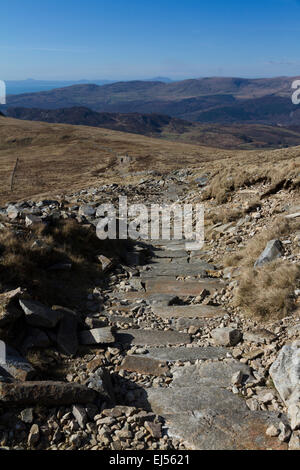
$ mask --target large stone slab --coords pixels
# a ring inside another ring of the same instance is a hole
[[[21,299],[19,302],[25,314],[26,321],[29,325],[44,328],[54,328],[62,317],[63,313],[59,310],[53,310],[48,307],[37,301]]]
[[[158,348],[152,348],[148,349],[148,353],[144,357],[155,359],[161,361],[173,362],[180,361],[189,361],[213,359],[220,359],[225,358],[228,351],[226,348],[216,347],[212,347],[188,347]]]
[[[187,344],[191,342],[190,335],[174,331],[151,330],[137,329],[129,329],[127,330],[118,330],[116,334],[116,341],[123,344],[128,344],[144,346],[176,345],[183,344]]]
[[[128,354],[119,368],[119,370],[125,370],[131,372],[135,372],[141,374],[148,375],[161,376],[166,374],[169,370],[169,369],[166,363],[155,359],[144,356],[138,355],[129,355]]]
[[[226,313],[222,308],[213,306],[205,305],[194,305],[172,306],[166,306],[168,307],[161,306],[157,306],[153,305],[152,309],[155,314],[163,318],[214,318],[223,317]]]
[[[155,278],[146,280],[146,290],[148,294],[153,292],[157,293],[172,294],[179,296],[188,296],[186,295],[196,296],[200,294],[203,289],[207,289],[210,293],[214,293],[218,290],[223,288],[225,284],[220,281],[215,280],[203,279],[195,281],[191,280],[181,281],[177,281],[175,277],[166,277],[163,279],[157,279]]]
[[[194,410],[190,412],[174,414],[170,416],[166,416],[166,424],[168,427],[168,433],[170,436],[185,440],[189,448],[194,450],[287,450],[287,444],[280,442],[277,438],[273,438],[266,435],[267,428],[272,424],[278,425],[280,420],[275,413],[261,412],[254,412],[239,408],[239,398],[235,396],[233,407],[225,411],[216,409]]]
[[[235,409],[246,410],[247,406],[244,400],[240,398],[237,400],[235,395],[232,392],[218,386],[209,384],[202,384],[201,387],[197,384],[184,387],[172,386],[168,388],[153,388],[147,389],[147,399],[153,412],[162,416],[166,416],[173,414],[191,412],[196,410],[199,411],[209,409],[216,409],[224,411],[228,411]]]
[[[151,278],[157,276],[161,277],[168,276],[192,276],[201,275],[206,276],[207,271],[211,271],[216,270],[214,266],[202,260],[196,259],[189,263],[183,259],[178,259],[171,261],[165,259],[161,259],[160,262],[150,264],[150,269],[147,271],[141,271],[141,278],[144,279]]]
[[[196,384],[224,387],[230,387],[232,376],[237,372],[241,371],[244,376],[244,381],[248,381],[253,379],[250,368],[246,365],[236,360],[229,360],[231,361],[213,362],[205,362],[201,364],[189,365],[182,367],[173,368],[173,387],[184,387],[198,385]]]
[[[198,450],[232,450],[287,449],[287,444],[280,442],[276,439],[266,436],[266,430],[270,424],[279,424],[279,419],[275,413],[261,412],[253,412],[248,409],[244,399],[228,390],[233,373],[240,370],[246,375],[250,376],[250,369],[237,361],[225,362],[216,361],[176,368],[173,382],[169,388],[152,388],[145,390],[144,406],[165,418],[169,435],[185,441],[189,449]]]
[[[188,252],[185,250],[154,250],[153,253],[154,258],[188,258]]]
[[[79,337],[80,343],[84,345],[105,344],[109,344],[114,343],[115,339],[111,327],[104,327],[102,328],[96,328],[89,330],[85,330],[81,331]]]
[[[14,379],[24,381],[32,379],[35,374],[35,370],[31,364],[24,358],[14,349],[10,346],[6,345],[4,349],[4,357],[0,357],[0,376],[10,379]]]
[[[95,401],[97,394],[94,390],[78,384],[70,383],[46,381],[38,382],[35,382],[0,383],[0,403],[7,405],[36,405],[36,404],[48,406],[70,405],[75,403],[80,404],[90,403]]]
[[[181,240],[159,240],[161,241],[152,242],[152,245],[157,248],[164,250],[177,251],[185,251],[185,242]]]

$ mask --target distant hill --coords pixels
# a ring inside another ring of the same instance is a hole
[[[204,123],[257,123],[288,126],[293,125],[300,125],[300,108],[291,103],[291,85],[295,78],[287,77],[282,77],[267,79],[252,79],[211,77],[207,78],[186,80],[168,83],[160,81],[136,81],[112,83],[100,86],[96,84],[80,84],[37,93],[29,93],[7,97],[7,107],[20,107],[46,109],[54,109],[72,107],[86,107],[99,112],[119,113],[162,114],[186,120]]]
[[[193,123],[188,122],[164,115],[154,114],[144,115],[137,113],[126,114],[116,113],[99,113],[84,107],[75,107],[71,108],[65,108],[54,110],[48,110],[32,108],[9,108],[6,116],[18,119],[35,121],[39,121],[51,123],[59,123],[77,125],[82,125],[98,127],[150,136],[159,134],[168,127],[172,130],[182,134],[188,127],[193,127]]]
[[[236,149],[277,148],[300,145],[300,127],[292,130],[277,126],[269,126],[261,124],[232,124],[228,125],[216,124],[202,124],[183,120],[160,114],[118,113],[99,113],[84,107],[74,107],[72,108],[52,109],[48,110],[33,108],[10,108],[6,111],[8,117],[24,120],[88,126],[97,127],[172,140],[221,148]]]
[[[105,79],[93,80],[93,81],[84,79],[82,80],[60,80],[62,81],[54,80],[45,80],[28,79],[24,80],[7,80],[6,83],[7,95],[12,95],[28,93],[33,93],[45,91],[49,91],[54,89],[76,85],[90,84],[92,83],[100,86],[117,82],[119,80],[109,80]],[[167,83],[174,82],[170,78],[164,77],[157,77],[149,79],[144,79],[144,81],[157,81]]]
[[[54,80],[45,80],[28,79],[24,80],[9,80],[5,81],[6,85],[7,95],[14,95],[28,93],[32,93],[52,90],[58,88],[71,86],[77,84],[86,84],[91,83],[91,81],[85,80],[60,80],[62,81]],[[93,82],[99,86],[112,83],[116,81],[112,80],[97,80]]]

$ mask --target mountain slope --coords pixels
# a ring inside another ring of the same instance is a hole
[[[159,135],[166,128],[181,133],[185,131],[188,127],[193,127],[193,123],[181,120],[164,115],[156,114],[146,114],[144,115],[136,113],[127,114],[113,113],[99,113],[83,107],[74,107],[72,108],[65,108],[54,110],[47,110],[32,108],[9,108],[7,111],[7,116],[18,119],[47,122],[50,123],[60,123],[76,125],[82,125],[105,128],[125,132],[130,132],[145,135]]]
[[[274,120],[271,107],[275,110],[275,115],[279,116],[280,124],[299,125],[299,119],[298,112],[291,115],[295,110],[295,106],[291,102],[291,85],[295,78],[285,77],[266,79],[216,78],[217,77],[187,80],[176,82],[166,83],[155,81],[142,81],[120,82],[101,86],[95,85],[78,85],[37,93],[30,93],[7,97],[7,107],[23,107],[49,109],[72,107],[87,107],[98,112],[147,113],[166,114],[177,118],[203,122],[262,122],[266,124],[273,124]],[[254,110],[250,110],[253,102]]]
[[[47,110],[32,108],[9,108],[6,113],[9,117],[26,120],[98,127],[149,136],[190,143],[206,145],[212,147],[235,149],[276,148],[300,145],[300,129],[291,130],[276,126],[270,126],[259,124],[202,124],[187,121],[160,114],[143,114],[133,113],[129,114],[113,113],[99,113],[83,107],[76,107],[53,110]]]
[[[1,181],[0,202],[10,202],[36,197],[55,196],[60,193],[67,192],[110,183],[123,183],[125,177],[127,184],[140,182],[141,176],[150,171],[149,178],[153,172],[166,173],[179,168],[197,168],[200,173],[205,168],[210,171],[218,160],[227,160],[234,159],[234,165],[242,167],[250,162],[259,166],[263,161],[270,162],[270,169],[276,160],[295,159],[299,154],[299,147],[267,151],[249,150],[226,150],[203,146],[152,138],[138,135],[85,126],[74,126],[63,124],[53,124],[18,120],[0,116],[0,177]],[[11,192],[11,178],[17,159],[19,159],[14,181],[13,190]],[[126,164],[122,163],[122,158],[125,154],[129,157]]]

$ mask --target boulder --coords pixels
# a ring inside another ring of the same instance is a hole
[[[9,219],[14,220],[18,218],[20,212],[18,208],[17,207],[13,205],[9,205],[7,208],[6,212]]]
[[[30,380],[35,374],[35,370],[32,365],[15,350],[11,347],[5,344],[4,353],[4,358],[1,353],[0,362],[0,376],[9,379],[14,379],[22,381]],[[2,341],[2,345],[4,344]]]
[[[20,296],[23,292],[21,288],[20,288],[4,293],[0,295],[0,328],[1,328],[13,322],[21,316],[22,316],[22,310],[18,304],[18,300]]]
[[[39,427],[37,424],[33,424],[30,430],[30,432],[28,438],[28,446],[31,447],[37,445],[39,441],[40,437],[40,432]]]
[[[20,305],[25,313],[26,322],[32,326],[44,328],[54,328],[62,317],[62,312],[59,310],[53,310],[48,307],[37,301],[22,299],[24,300],[19,300]]]
[[[91,330],[87,330],[81,331],[79,336],[80,338],[80,343],[84,345],[103,344],[107,344],[114,343],[115,341],[114,335],[112,333],[112,328],[110,327],[105,327],[103,328],[96,328]]]
[[[27,214],[25,218],[25,224],[28,228],[29,227],[33,225],[41,223],[42,221],[41,217],[35,216],[37,215]]]
[[[99,255],[98,258],[98,259],[100,263],[102,268],[102,272],[104,273],[109,271],[114,265],[114,260],[112,259],[110,259],[103,255]]]
[[[87,380],[86,384],[88,388],[93,390],[104,399],[105,399],[107,403],[114,404],[115,400],[114,392],[111,380],[111,377],[108,371],[102,367],[98,367],[94,372],[90,374],[89,378]]]
[[[97,210],[93,207],[89,205],[84,205],[79,208],[79,215],[87,217],[91,217],[95,215],[96,211]]]
[[[81,428],[84,429],[88,421],[88,417],[84,407],[79,405],[73,405],[72,410],[73,415],[76,420]]]
[[[221,346],[234,346],[239,343],[239,342],[242,338],[242,334],[239,330],[231,328],[232,327],[225,327],[223,328],[217,328],[211,332],[211,335],[213,339],[215,344]]]
[[[272,261],[282,256],[283,252],[283,246],[280,240],[273,239],[275,240],[271,240],[267,243],[266,247],[254,264],[254,267],[257,268],[263,266],[263,265]]]

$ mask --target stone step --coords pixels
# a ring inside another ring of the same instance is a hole
[[[176,251],[180,250],[185,250],[186,245],[185,241],[181,240],[161,240],[159,241],[152,241],[151,244],[153,247],[167,250]]]
[[[182,333],[175,331],[151,330],[137,329],[128,329],[126,330],[118,330],[115,335],[116,341],[122,344],[127,344],[143,346],[164,346],[171,345],[188,344],[191,342],[191,338],[189,334]]]
[[[188,295],[195,296],[199,295],[202,290],[207,289],[211,294],[222,288],[226,285],[224,282],[217,280],[203,279],[195,281],[191,280],[181,281],[177,281],[175,277],[166,277],[163,279],[151,278],[145,281],[146,291],[148,293],[156,293],[173,294],[179,296],[186,296]]]
[[[278,414],[269,412],[254,412],[249,410],[244,399],[226,388],[230,386],[233,373],[240,371],[244,374],[244,380],[251,376],[251,372],[248,366],[234,360],[223,362],[217,361],[174,368],[172,370],[174,380],[169,388],[154,388],[146,389],[142,398],[144,406],[165,418],[169,436],[184,440],[191,450],[233,450],[286,449],[288,445],[266,435],[266,429],[271,424],[279,424],[279,420],[285,420],[284,416],[278,418]],[[138,404],[142,406],[142,401]]]
[[[153,313],[162,318],[169,318],[167,319],[176,318],[215,318],[222,317],[227,313],[220,307],[205,305],[194,305],[172,306],[157,306],[153,305],[152,307]]]
[[[128,354],[119,368],[119,370],[124,370],[130,372],[135,372],[139,374],[147,375],[162,376],[169,372],[169,368],[166,361],[161,361],[140,355],[129,355]]]
[[[195,450],[287,450],[287,444],[266,435],[266,430],[271,424],[279,425],[280,419],[275,412],[255,412],[248,410],[243,399],[227,390],[214,386],[191,386],[183,389],[177,387],[161,389],[149,389],[145,391],[146,399],[151,405],[151,410],[165,418],[169,436],[178,438],[185,441],[189,449]]]
[[[155,277],[175,276],[185,276],[183,277],[192,276],[197,276],[199,275],[205,277],[207,276],[207,271],[214,271],[214,266],[208,264],[203,261],[197,263],[187,263],[176,264],[172,262],[165,264],[151,264],[149,270],[141,272],[141,279],[144,280]]]
[[[28,405],[34,405],[38,404],[52,407],[56,406],[76,404],[85,404],[94,402],[97,398],[97,394],[93,389],[78,384],[72,383],[45,381],[38,381],[34,382],[0,383],[0,401],[1,405],[15,406]]]
[[[207,347],[183,347],[161,348],[149,348],[148,353],[144,355],[145,358],[154,359],[163,362],[163,361],[170,362],[183,361],[181,362],[201,360],[216,359],[220,359],[225,358],[228,351],[226,348],[220,347],[215,347],[209,346]]]
[[[146,375],[162,376],[169,372],[168,362],[182,361],[183,362],[190,361],[214,359],[220,359],[225,358],[228,351],[224,348],[210,347],[196,347],[192,348],[188,347],[169,347],[165,348],[150,348],[147,354],[141,355],[130,355],[126,356],[119,369]]]
[[[154,259],[155,258],[186,258],[187,260],[188,256],[188,252],[185,250],[166,250],[162,249],[162,250],[159,249],[152,251]]]

